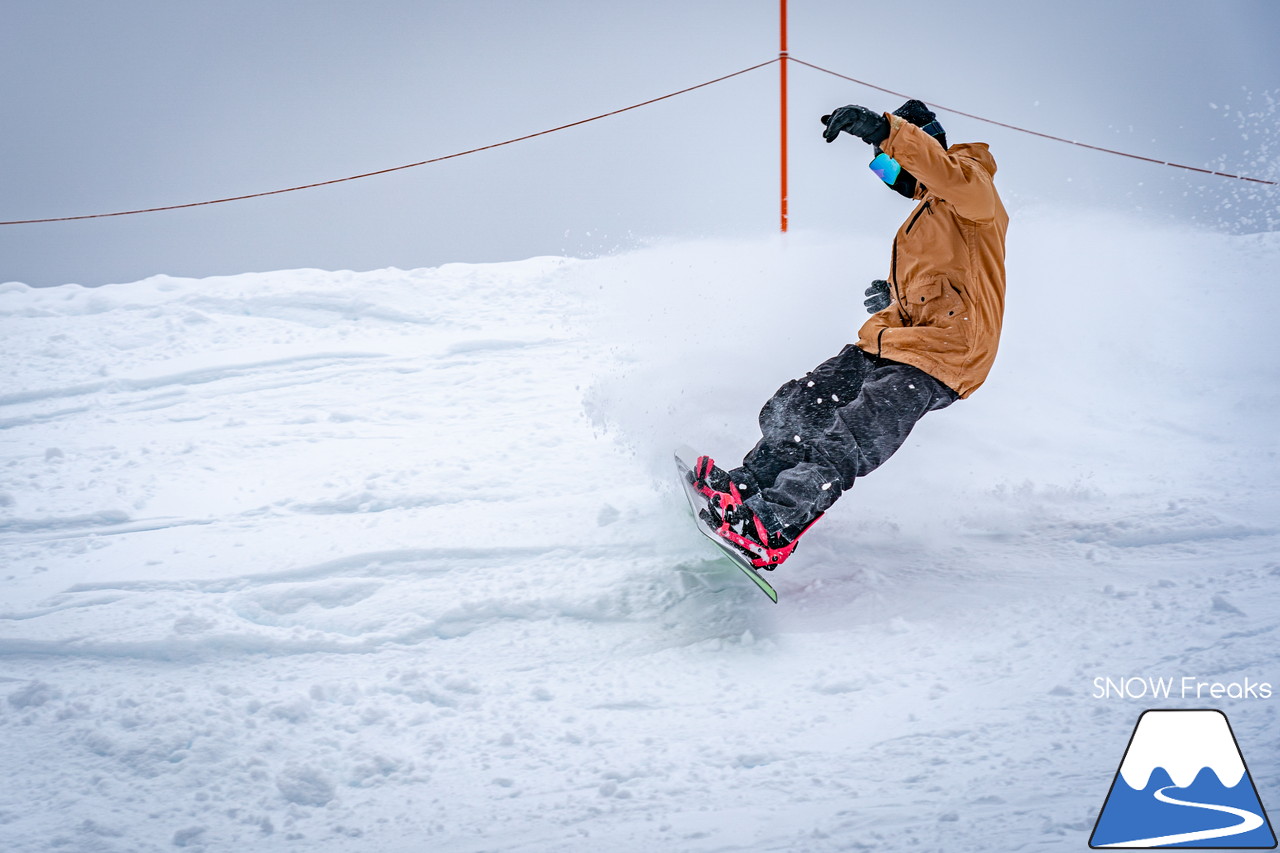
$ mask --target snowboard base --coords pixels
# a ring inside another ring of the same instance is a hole
[[[745,574],[776,604],[778,600],[777,593],[752,565],[746,556],[732,545],[720,537],[702,520],[700,513],[708,507],[708,500],[692,486],[691,479],[691,467],[677,454],[675,459],[679,481],[694,517],[694,521],[699,531],[713,543],[727,559]]]

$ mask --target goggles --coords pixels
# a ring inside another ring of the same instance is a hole
[[[935,120],[921,127],[924,132],[936,138],[945,132],[940,123]]]
[[[886,153],[881,152],[869,163],[869,168],[883,181],[890,186],[894,184],[902,170],[900,164]]]

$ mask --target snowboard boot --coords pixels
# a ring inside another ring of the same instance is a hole
[[[736,495],[733,491],[734,486],[727,472],[716,466],[712,458],[704,455],[697,458],[691,473],[691,481],[695,488],[710,501],[717,494],[731,495],[740,500],[740,495]]]
[[[753,566],[759,569],[772,570],[789,558],[795,549],[800,537],[820,518],[821,514],[801,527],[784,528],[780,530],[771,530],[761,518],[744,502],[728,507],[722,517],[720,526],[716,530],[717,534],[746,553]]]
[[[689,476],[692,484],[708,501],[708,506],[701,514],[703,520],[713,531],[745,554],[755,568],[771,570],[782,563],[793,553],[799,538],[822,514],[800,528],[771,531],[744,501],[743,492],[727,473],[716,466],[710,457],[700,456]]]
[[[686,476],[691,484],[708,502],[707,508],[701,512],[702,520],[714,529],[720,528],[724,523],[725,514],[733,508],[743,504],[743,498],[726,471],[716,466],[712,458],[704,455],[698,457],[692,470]]]
[[[741,472],[740,480],[735,480],[733,474],[718,467],[710,456],[698,456],[689,477],[690,481],[699,492],[709,500],[713,500],[716,494],[725,495],[730,503],[740,503],[751,497],[758,491],[749,475]]]

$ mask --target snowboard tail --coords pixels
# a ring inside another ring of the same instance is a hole
[[[759,573],[746,554],[718,535],[709,525],[707,520],[710,516],[707,498],[693,486],[691,468],[676,454],[675,459],[680,483],[693,514],[696,526],[733,564],[745,574],[776,604],[778,600],[777,592],[773,588]]]

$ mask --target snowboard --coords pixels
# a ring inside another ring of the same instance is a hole
[[[692,486],[691,468],[677,452],[675,459],[678,478],[692,512],[697,529],[712,542],[726,558],[745,574],[776,604],[778,600],[777,592],[773,588],[760,574],[745,555],[731,544],[720,537],[705,523],[699,514],[708,508],[708,500]]]

